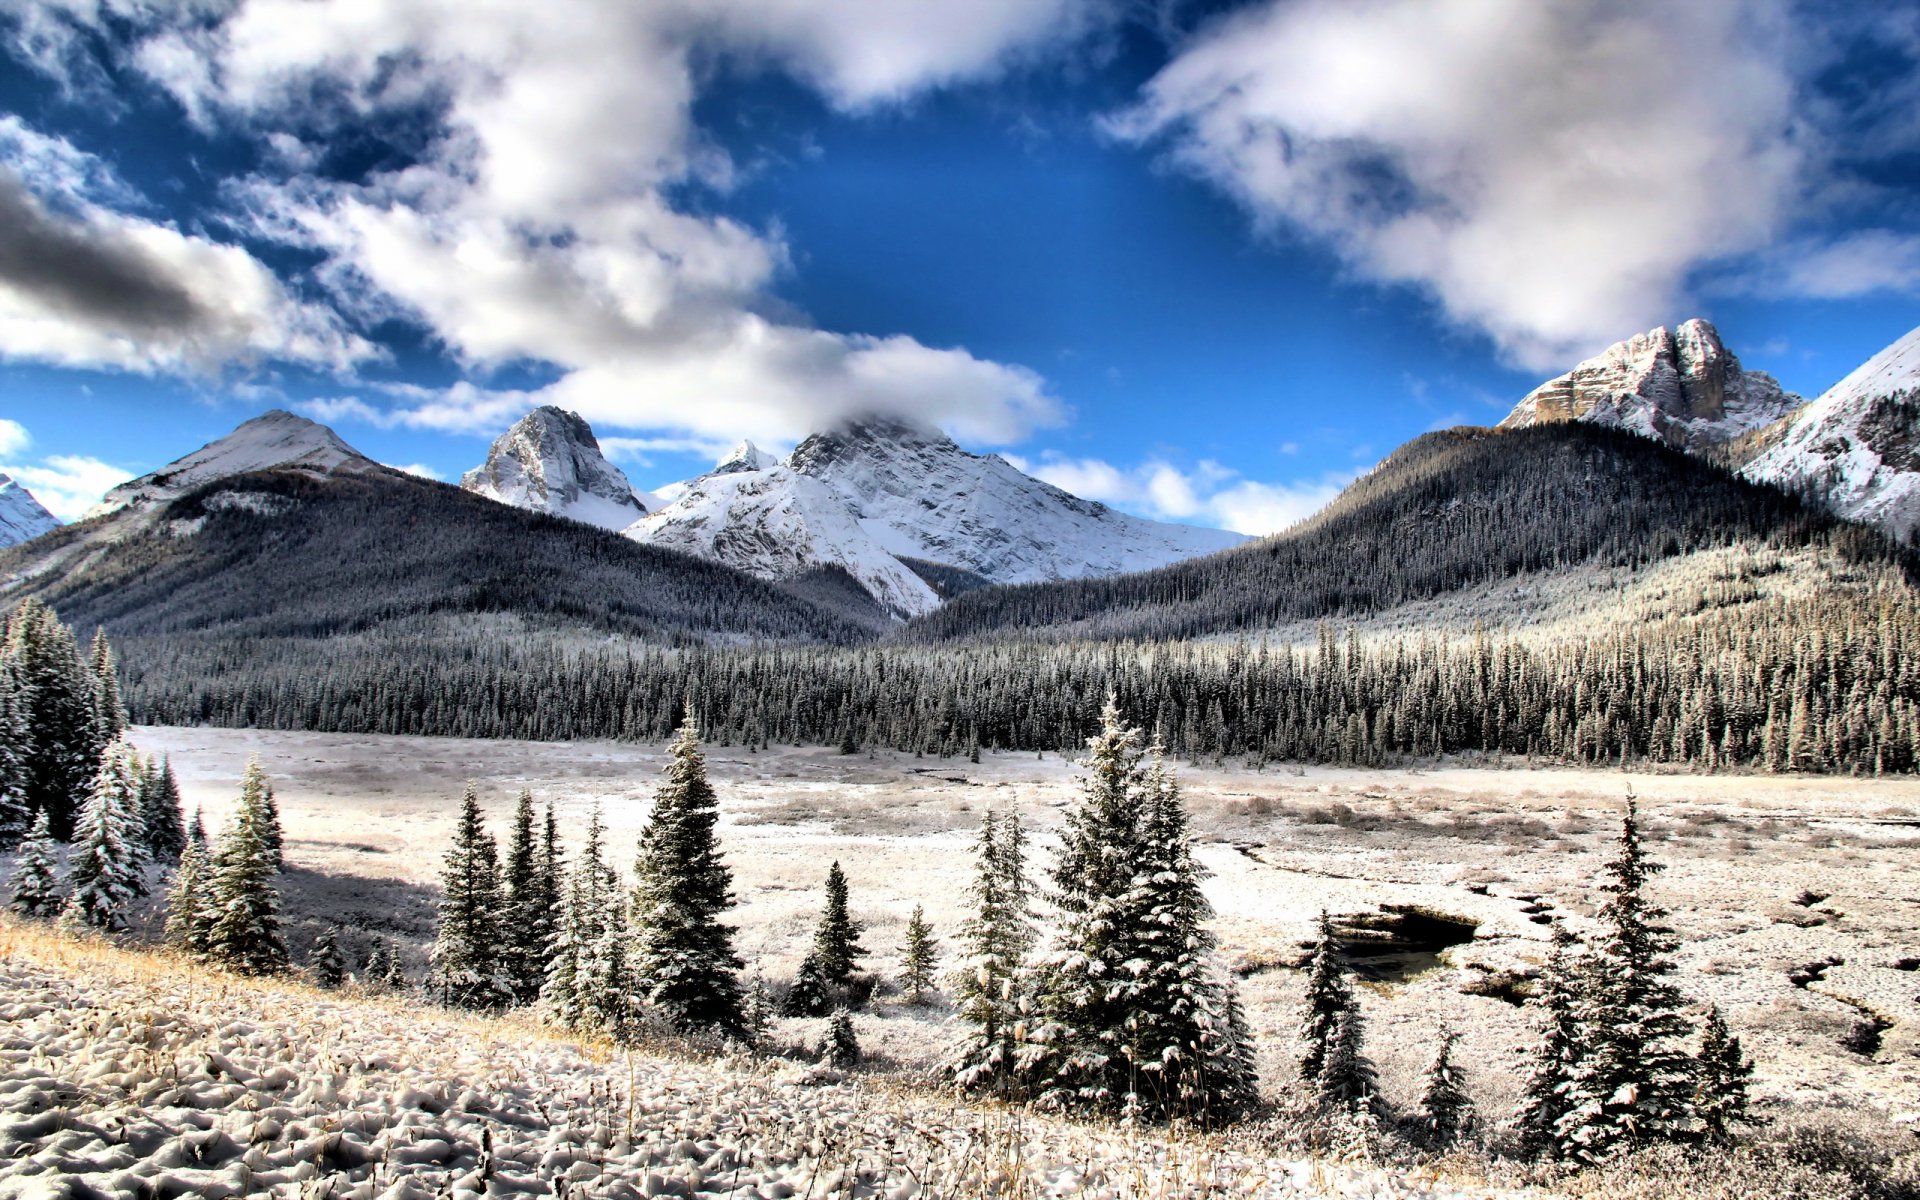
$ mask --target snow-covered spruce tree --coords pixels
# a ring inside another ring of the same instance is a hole
[[[1346,962],[1329,914],[1323,910],[1318,920],[1316,941],[1308,964],[1306,989],[1298,1035],[1299,1050],[1298,1063],[1299,1077],[1310,1102],[1317,1100],[1317,1084],[1339,1031],[1344,1014],[1357,1008],[1357,1000],[1350,981]]]
[[[26,715],[25,783],[30,808],[48,813],[53,836],[62,842],[72,840],[75,820],[95,778],[104,744],[98,737],[93,683],[71,632],[45,604],[29,598],[7,620],[7,652],[14,665]]]
[[[104,628],[96,630],[89,652],[90,681],[92,685],[96,742],[102,745],[110,744],[124,736],[130,721],[120,693],[117,664]]]
[[[1693,1029],[1684,1012],[1686,999],[1672,981],[1676,938],[1661,922],[1667,913],[1644,897],[1645,882],[1663,867],[1647,859],[1639,834],[1636,802],[1630,793],[1617,852],[1606,866],[1608,899],[1597,915],[1600,929],[1588,959],[1588,981],[1579,1010],[1586,1044],[1570,1075],[1569,1109],[1558,1123],[1558,1140],[1572,1157],[1595,1163],[1635,1144],[1689,1139],[1696,1134],[1696,1062],[1684,1045]]]
[[[1555,921],[1551,948],[1530,1006],[1540,1013],[1543,1024],[1529,1068],[1513,1132],[1520,1152],[1528,1158],[1562,1158],[1566,1149],[1560,1141],[1560,1124],[1572,1108],[1571,1092],[1574,1073],[1586,1051],[1586,1032],[1582,1024],[1584,975],[1578,962],[1579,942],[1562,922]]]
[[[19,915],[31,918],[49,918],[59,913],[64,901],[56,875],[55,845],[46,812],[40,812],[25,841],[20,844],[18,857],[10,878],[10,909]]]
[[[1378,1085],[1374,1066],[1365,1054],[1364,1017],[1357,1003],[1340,1013],[1313,1084],[1313,1097],[1320,1113],[1350,1115],[1362,1112],[1377,1113]]]
[[[1452,1029],[1442,1029],[1436,1052],[1425,1073],[1417,1120],[1419,1139],[1431,1149],[1444,1151],[1459,1143],[1472,1129],[1474,1114],[1471,1101],[1465,1090],[1462,1072],[1454,1061],[1454,1049],[1460,1035]]]
[[[1750,1080],[1754,1070],[1753,1062],[1745,1058],[1739,1039],[1731,1033],[1718,1006],[1711,1006],[1704,1027],[1698,1056],[1696,1106],[1705,1137],[1713,1142],[1724,1142],[1730,1137],[1733,1125],[1751,1120],[1748,1114]]]
[[[834,986],[844,986],[858,969],[860,956],[868,952],[857,940],[863,927],[850,916],[848,887],[840,864],[835,860],[830,867],[825,886],[826,898],[822,916],[816,930],[810,956],[815,959],[827,981]]]
[[[1029,905],[1023,842],[1017,814],[1009,812],[1002,816],[988,810],[976,846],[976,873],[968,894],[973,912],[960,931],[965,963],[953,978],[958,1014],[969,1028],[955,1048],[948,1069],[963,1090],[1010,1097],[1014,1091],[1015,1035],[1020,1020],[1018,982],[1035,937]]]
[[[1197,886],[1176,789],[1157,758],[1149,765],[1137,731],[1124,724],[1111,697],[1102,713],[1102,731],[1090,740],[1081,800],[1069,813],[1053,875],[1060,922],[1054,941],[1033,974],[1032,1007],[1037,1017],[1020,1047],[1018,1066],[1027,1092],[1047,1107],[1114,1112],[1151,1119],[1177,1117],[1229,1120],[1245,1103],[1245,1054],[1209,1055],[1222,1039],[1238,1037],[1222,981],[1211,969],[1212,944],[1201,926],[1207,912]]]
[[[259,812],[260,836],[266,849],[272,869],[276,872],[284,870],[284,836],[279,808],[274,791],[256,757],[249,759],[243,774],[241,804],[243,808],[256,808]]]
[[[938,948],[931,927],[925,919],[923,905],[916,904],[907,924],[902,955],[900,984],[910,1003],[919,1004],[933,987],[937,964]]]
[[[566,1028],[613,1037],[623,1037],[629,1025],[628,975],[626,970],[624,904],[618,876],[605,859],[603,820],[597,806],[590,817],[586,842],[568,878],[567,894],[548,976],[540,996],[541,1010],[547,1019]]]
[[[718,816],[717,797],[708,780],[697,727],[690,706],[669,751],[665,782],[656,790],[649,820],[639,840],[632,900],[633,976],[637,993],[681,1031],[716,1030],[737,1035],[744,1034],[743,997],[737,972],[744,965],[732,947],[733,928],[718,919],[732,906],[731,873],[721,858],[715,832]]]
[[[362,972],[364,986],[377,990],[403,990],[407,984],[405,966],[397,946],[391,939],[376,935],[371,939]]]
[[[345,979],[345,962],[339,947],[337,930],[329,926],[316,935],[308,957],[307,968],[313,983],[317,986],[328,989],[338,988]]]
[[[429,987],[440,1003],[449,1007],[489,1009],[510,1003],[510,991],[499,960],[503,941],[500,874],[496,842],[484,826],[474,786],[470,783],[464,791],[452,843],[443,858],[442,887],[435,938],[429,954]]]
[[[257,763],[250,763],[243,780],[239,805],[212,853],[208,888],[206,958],[215,964],[246,975],[274,975],[288,968],[288,955],[281,929],[277,877],[279,869],[272,842],[274,820]]]
[[[124,928],[131,901],[145,893],[146,850],[139,809],[137,756],[124,741],[115,741],[102,756],[91,793],[78,818],[65,881],[67,896],[61,920],[82,927],[110,931]]]
[[[555,916],[549,905],[541,861],[544,850],[539,838],[531,792],[523,788],[517,800],[502,875],[504,915],[500,932],[499,971],[505,980],[513,1003],[524,1004],[534,1001],[545,978]]]
[[[834,1009],[834,990],[816,957],[810,952],[803,959],[795,978],[781,1005],[781,1014],[791,1017],[811,1017],[825,1015]]]
[[[188,836],[168,890],[165,934],[168,944],[180,952],[201,959],[207,954],[213,913],[211,895],[211,863],[202,832],[199,837]],[[194,829],[199,829],[199,816],[196,812]]]
[[[156,764],[149,761],[141,782],[140,803],[143,833],[151,860],[165,865],[179,862],[187,838],[177,781],[168,758]]]
[[[34,823],[34,814],[28,798],[27,767],[29,730],[25,708],[27,700],[4,642],[0,642],[0,850],[9,849],[19,844]]]
[[[834,1010],[830,1018],[821,1055],[832,1067],[843,1070],[848,1069],[858,1064],[862,1056],[852,1016],[848,1009],[842,1007]]]

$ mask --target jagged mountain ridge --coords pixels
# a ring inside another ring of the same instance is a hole
[[[60,523],[36,498],[9,475],[0,471],[0,548],[14,545],[34,539],[58,527]]]
[[[530,412],[493,443],[485,463],[463,475],[461,486],[470,492],[519,508],[547,513],[610,530],[622,530],[649,512],[624,473],[606,459],[589,424],[577,414],[552,406],[543,406]]]
[[[1499,425],[1504,429],[1578,420],[1627,430],[1697,453],[1773,424],[1802,406],[1801,398],[1784,390],[1770,374],[1744,369],[1711,323],[1697,317],[1672,328],[1660,327],[1618,343],[1566,373],[1535,388]]]
[[[1808,495],[1844,517],[1876,525],[1896,537],[1910,539],[1920,527],[1920,328],[1893,343],[1801,410],[1761,432],[1741,469],[1744,476]]]
[[[390,471],[352,448],[330,428],[284,410],[273,410],[242,423],[232,432],[156,471],[111,489],[85,516],[90,519],[121,511],[152,512],[205,485],[229,477],[264,470],[291,470],[322,477],[338,472]]]
[[[701,554],[769,578],[786,578],[817,565],[840,565],[891,610],[908,617],[933,610],[942,596],[910,559],[954,569],[996,583],[1023,583],[1140,571],[1242,544],[1241,534],[1147,521],[1077,497],[1026,475],[998,455],[974,455],[936,431],[893,419],[868,417],[805,438],[785,462],[754,468],[766,459],[747,443],[715,471],[690,482],[672,502],[626,531],[634,539]]]

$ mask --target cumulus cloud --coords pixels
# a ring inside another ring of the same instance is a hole
[[[1794,114],[1795,84],[1783,7],[1746,0],[1680,5],[1589,0],[1269,0],[1206,26],[1146,87],[1139,105],[1108,123],[1117,135],[1167,146],[1172,161],[1227,190],[1268,230],[1301,234],[1328,245],[1362,277],[1424,288],[1455,321],[1486,331],[1517,365],[1546,368],[1672,316],[1696,267],[1765,246],[1793,213],[1808,152]]]
[[[445,477],[438,469],[426,464],[414,463],[412,464],[383,464],[394,470],[420,478],[435,481],[444,481]]]
[[[365,324],[397,317],[423,327],[468,369],[468,382],[433,396],[395,395],[335,406],[335,414],[433,428],[493,431],[529,403],[564,403],[610,429],[672,431],[699,438],[793,437],[852,409],[899,413],[941,423],[958,435],[1002,442],[1064,415],[1034,373],[893,333],[815,330],[767,299],[790,256],[777,230],[753,229],[687,202],[688,189],[726,189],[735,167],[691,119],[705,63],[725,57],[782,68],[849,112],[899,102],[935,86],[986,77],[1115,19],[1117,0],[707,0],[615,5],[586,0],[478,7],[455,0],[255,0],[176,10],[114,0],[42,2],[22,27],[34,35],[43,67],[72,60],[59,29],[101,25],[105,11],[138,31],[125,62],[176,97],[196,122],[248,130],[270,148],[259,175],[232,190],[246,232],[313,251],[337,306]],[[429,126],[423,151],[407,165],[348,181],[317,173],[314,148],[334,122],[417,129]],[[496,367],[530,360],[559,368],[559,383],[535,392],[480,386]]]
[[[31,438],[26,429],[18,422],[10,419],[0,418],[0,460],[9,459],[23,452],[31,443]]]
[[[52,455],[36,463],[0,463],[0,470],[11,476],[31,493],[52,514],[63,521],[77,520],[99,501],[106,491],[132,478],[132,472],[91,457],[67,455]]]
[[[1049,454],[1036,464],[1009,457],[1009,461],[1036,477],[1072,493],[1161,519],[1210,525],[1258,537],[1287,528],[1324,507],[1355,477],[1354,473],[1331,472],[1316,479],[1269,483],[1247,479],[1214,461],[1204,460],[1188,471],[1160,459],[1124,469],[1100,459],[1063,457]]]

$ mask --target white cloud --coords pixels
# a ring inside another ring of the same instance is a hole
[[[52,514],[64,521],[77,520],[111,488],[132,478],[132,472],[91,457],[67,455],[54,455],[32,464],[3,464],[0,468],[28,490]]]
[[[31,444],[31,438],[27,430],[18,422],[10,419],[0,418],[0,460],[5,460],[21,453]]]
[[[1546,368],[1674,315],[1697,266],[1767,245],[1792,213],[1808,154],[1796,121],[1788,19],[1781,7],[1745,0],[1683,5],[1588,0],[1271,0],[1208,25],[1146,88],[1140,105],[1109,123],[1124,138],[1165,140],[1175,162],[1221,186],[1270,231],[1297,231],[1331,246],[1354,271],[1373,280],[1416,285],[1434,296],[1454,320],[1485,330],[1515,363]]]
[[[1828,239],[1796,242],[1769,256],[1769,261],[1738,281],[1744,289],[1771,295],[1788,294],[1821,299],[1840,299],[1881,293],[1920,294],[1920,237],[1883,230],[1862,230]]]
[[[415,463],[413,464],[383,464],[394,470],[420,478],[435,481],[444,481],[445,477],[438,469],[426,464]]]
[[[1255,536],[1278,532],[1311,515],[1332,500],[1356,475],[1352,472],[1330,472],[1318,478],[1272,483],[1250,480],[1209,459],[1187,471],[1159,459],[1125,469],[1099,459],[1071,459],[1048,453],[1038,465],[1008,458],[1020,469],[1069,492],[1160,519],[1205,524]]]

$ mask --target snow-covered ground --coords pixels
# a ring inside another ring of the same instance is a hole
[[[0,1200],[88,1196],[222,1199],[247,1195],[355,1200],[526,1195],[568,1198],[664,1196],[755,1198],[1068,1196],[1090,1200],[1182,1196],[1444,1198],[1503,1194],[1414,1175],[1272,1157],[1245,1139],[1233,1144],[1061,1122],[964,1105],[862,1074],[840,1076],[792,1063],[743,1059],[707,1063],[560,1041],[522,1022],[481,1020],[281,983],[250,983],[187,968],[167,959],[65,940],[0,918]]]

